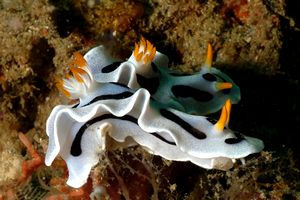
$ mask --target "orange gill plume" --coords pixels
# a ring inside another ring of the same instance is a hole
[[[72,62],[71,60],[70,66],[70,70],[75,78],[78,82],[83,83],[84,81],[82,77],[87,75],[87,70],[88,72],[87,66],[87,62],[84,58],[82,54],[79,52],[75,52],[73,55]]]
[[[156,51],[156,49],[151,42],[150,42],[143,37],[142,36],[138,45],[136,42],[134,51],[133,53],[135,58],[137,62],[143,61],[144,64],[151,62],[154,58]]]
[[[70,98],[71,96],[70,92],[69,91],[65,89],[64,84],[64,80],[62,79],[56,78],[56,82],[55,84],[59,91],[67,97]]]
[[[70,70],[72,74],[73,75],[67,74],[66,74],[65,78],[56,80],[56,86],[62,94],[63,93],[67,98],[72,98],[72,89],[74,89],[73,92],[74,93],[76,85],[78,86],[79,85],[88,87],[89,85],[88,81],[90,79],[87,66],[87,62],[84,58],[80,52],[75,52],[73,55],[72,60],[70,63]],[[80,84],[73,84],[77,82]]]
[[[84,81],[82,77],[87,74],[87,72],[81,68],[74,67],[70,67],[70,71],[72,72],[73,76],[78,82],[83,83]]]
[[[79,67],[79,68],[83,68],[87,66],[87,62],[84,58],[82,54],[79,52],[75,52],[73,55],[73,59],[70,64],[70,66]]]

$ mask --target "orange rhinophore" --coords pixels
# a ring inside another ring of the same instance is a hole
[[[208,44],[207,52],[207,56],[206,59],[205,64],[207,67],[211,67],[212,65],[212,59],[213,55],[212,48],[211,44]]]
[[[221,114],[221,115],[218,121],[215,125],[215,127],[219,132],[223,131],[224,127],[228,125],[230,116],[231,106],[231,102],[229,98],[225,103],[225,104],[222,109]]]
[[[226,82],[217,82],[216,85],[217,90],[221,90],[233,88],[231,87],[233,86],[232,83]]]

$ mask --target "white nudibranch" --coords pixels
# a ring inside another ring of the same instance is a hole
[[[84,58],[78,54],[74,56],[75,60],[71,70],[73,75],[58,82],[57,86],[67,97],[80,99],[79,103],[75,105],[58,105],[52,111],[47,121],[46,129],[49,140],[45,161],[46,165],[51,165],[55,158],[59,155],[66,161],[69,172],[68,185],[77,188],[85,184],[91,170],[99,161],[99,157],[104,151],[134,145],[139,145],[150,153],[174,161],[189,161],[201,167],[208,169],[219,169],[226,170],[232,167],[235,159],[243,159],[250,154],[260,152],[264,146],[261,140],[243,135],[232,131],[228,127],[232,102],[231,98],[224,99],[220,118],[216,121],[204,116],[192,115],[170,107],[168,103],[156,99],[147,88],[139,88],[137,83],[137,88],[129,88],[119,84],[120,80],[113,83],[96,81],[96,75],[102,76],[107,66],[114,69],[109,73],[115,73],[122,64],[114,65],[117,60],[102,52],[96,60],[96,54],[87,53]],[[148,65],[154,54],[152,50],[156,49],[144,41],[140,48],[135,48],[136,63],[132,62],[132,56],[125,64],[135,68],[139,65]],[[126,72],[135,72],[127,75],[125,70],[121,70],[125,78],[121,81],[132,79],[136,80],[137,74],[135,70]],[[156,61],[158,69],[163,62],[167,60],[160,57]],[[206,79],[216,80],[208,75]],[[115,141],[114,145],[111,144],[110,140]],[[109,76],[109,79],[114,79],[115,77]],[[95,49],[98,52],[100,47]],[[180,81],[187,81],[185,78]]]
[[[101,83],[113,82],[128,86],[130,88],[135,90],[141,88],[146,88],[154,99],[172,108],[188,113],[199,115],[204,115],[215,112],[221,109],[227,99],[230,99],[233,104],[239,103],[240,97],[240,89],[226,74],[211,66],[212,62],[212,46],[208,45],[206,61],[201,68],[201,70],[193,74],[186,74],[173,71],[168,68],[169,61],[167,56],[157,51],[150,42],[142,38],[140,43],[136,44],[131,56],[127,61],[120,61],[120,59],[114,58],[110,55],[107,49],[103,46],[99,46],[92,49],[84,56],[92,72],[94,81]]]
[[[67,183],[73,187],[80,187],[85,183],[92,167],[98,163],[100,153],[111,147],[105,145],[109,136],[116,141],[122,143],[122,147],[126,146],[126,141],[131,141],[127,146],[131,146],[133,141],[140,145],[149,152],[169,160],[180,161],[190,161],[201,167],[209,169],[216,168],[225,170],[231,168],[233,164],[232,159],[236,159],[243,158],[247,155],[261,151],[263,147],[262,141],[254,138],[244,136],[240,134],[236,134],[226,127],[229,117],[228,105],[231,102],[228,100],[223,110],[219,121],[214,124],[210,122],[211,120],[205,117],[186,114],[176,110],[168,109],[156,102],[151,101],[149,92],[143,88],[133,92],[127,88],[122,89],[129,94],[127,98],[118,99],[119,94],[111,95],[111,99],[106,99],[102,96],[97,96],[88,104],[81,107],[60,105],[55,107],[48,119],[47,124],[47,133],[49,137],[49,143],[45,161],[47,165],[51,165],[55,157],[59,155],[66,161],[69,171],[69,178]],[[114,85],[111,87],[123,87]],[[131,140],[127,140],[130,136]]]

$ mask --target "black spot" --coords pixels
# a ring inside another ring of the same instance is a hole
[[[152,62],[151,65],[153,72],[158,72],[158,68],[155,63]]]
[[[201,139],[205,139],[206,137],[205,133],[202,132],[195,128],[185,121],[173,113],[165,109],[161,109],[160,112],[162,116],[176,123],[181,126],[181,127],[192,135],[196,138]]]
[[[217,74],[213,73],[212,75],[213,75],[218,78],[224,82],[227,82],[223,77]]]
[[[143,88],[147,89],[150,93],[150,94],[154,94],[157,90],[159,86],[159,79],[158,77],[148,78],[145,77],[141,75],[137,74],[136,73],[137,79],[137,81],[139,85]]]
[[[203,78],[208,81],[211,82],[217,81],[217,79],[214,75],[209,73],[206,73],[202,75]]]
[[[209,118],[206,118],[210,123],[215,124],[217,123],[217,120],[213,118],[207,117]]]
[[[230,144],[236,144],[242,141],[244,139],[242,138],[227,138],[229,139],[225,139],[225,143]]]
[[[115,70],[119,67],[122,62],[113,62],[113,63],[102,68],[101,72],[104,73],[109,73]]]
[[[223,89],[222,92],[224,94],[229,94],[231,91],[231,89]]]
[[[190,97],[196,100],[196,101],[203,102],[207,102],[213,99],[213,95],[208,92],[197,89],[189,86],[181,85],[174,85],[171,90],[175,97],[180,97],[185,98]]]
[[[235,133],[236,137],[237,138],[229,138],[225,139],[225,143],[230,144],[236,144],[244,140],[245,139],[244,136],[239,133]]]
[[[104,114],[104,115],[94,118],[88,121],[82,126],[81,127],[77,133],[72,143],[71,148],[71,152],[70,150],[71,155],[75,156],[80,156],[82,152],[81,145],[81,141],[83,134],[87,128],[93,124],[106,119],[114,119],[125,120],[133,123],[138,124],[138,122],[136,118],[129,115],[126,115],[122,117],[118,117],[111,114]],[[173,142],[169,141],[162,137],[157,133],[148,133],[167,143],[173,145],[177,145]]]

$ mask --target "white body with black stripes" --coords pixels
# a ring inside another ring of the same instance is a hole
[[[49,138],[49,143],[45,161],[46,165],[51,165],[56,156],[60,155],[67,163],[69,174],[68,184],[73,187],[79,188],[86,182],[92,167],[98,163],[100,154],[107,150],[114,149],[118,143],[123,147],[138,144],[149,152],[169,160],[180,161],[190,161],[201,167],[209,169],[215,168],[225,170],[231,168],[235,159],[241,159],[250,154],[263,150],[263,144],[261,140],[235,133],[228,128],[231,105],[231,101],[239,100],[239,90],[227,76],[213,68],[204,67],[197,75],[189,75],[175,74],[162,67],[168,64],[167,57],[159,53],[148,41],[142,40],[140,46],[137,45],[131,57],[126,62],[115,64],[115,60],[108,55],[104,47],[97,47],[93,49],[83,57],[79,54],[74,54],[74,62],[70,69],[73,75],[58,81],[56,85],[61,92],[71,99],[79,99],[79,103],[73,106],[59,105],[53,109],[47,121],[46,131]],[[221,118],[217,122],[203,116],[190,115],[185,112],[197,114],[215,111],[222,107]],[[202,98],[207,98],[206,92],[212,92],[214,97],[204,104],[200,103]],[[153,91],[150,79],[161,79],[157,88]],[[208,51],[207,67],[211,65],[211,51]],[[227,94],[223,92],[225,88],[232,90]],[[154,68],[153,64],[159,66],[159,72]],[[211,106],[211,108],[202,108],[198,103],[204,106]],[[214,86],[220,90],[213,90]],[[228,82],[217,83],[224,80]],[[205,92],[197,94],[200,90]],[[144,84],[148,87],[141,88]],[[115,145],[110,141],[116,141]]]
[[[227,169],[231,168],[233,163],[232,159],[236,159],[243,158],[247,155],[261,151],[263,147],[262,141],[257,139],[236,134],[226,127],[222,132],[216,130],[214,124],[210,120],[205,117],[186,114],[182,112],[167,108],[151,99],[149,92],[144,89],[140,89],[135,92],[127,88],[114,84],[103,84],[93,95],[89,95],[89,99],[83,104],[73,106],[61,105],[55,107],[47,120],[47,133],[49,137],[49,143],[45,161],[47,165],[51,165],[56,156],[60,155],[67,163],[69,174],[68,184],[73,187],[81,187],[86,181],[91,169],[99,160],[99,154],[112,147],[106,145],[108,138],[129,146],[133,144],[132,141],[140,145],[149,152],[169,160],[182,161],[190,161],[199,166],[209,169],[215,168],[220,169]],[[113,90],[104,92],[100,88],[110,87]],[[122,98],[122,94],[126,94],[126,98]]]
[[[98,46],[86,53],[84,57],[87,62],[89,68],[91,69],[94,80],[101,83],[113,82],[125,85],[132,89],[144,88],[148,90],[153,98],[169,107],[191,114],[202,115],[213,113],[221,109],[227,99],[230,99],[233,104],[238,103],[240,99],[240,89],[228,76],[217,69],[212,67],[203,66],[200,71],[193,74],[175,73],[168,69],[168,57],[160,52],[156,51],[152,61],[148,63],[142,63],[137,61],[133,54],[128,60],[123,62],[118,59],[112,57],[104,46]],[[232,83],[232,88],[219,90],[217,87],[218,84],[223,82]]]

